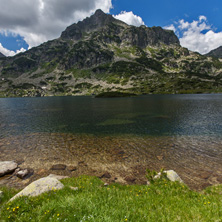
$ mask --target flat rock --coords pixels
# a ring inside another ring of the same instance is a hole
[[[51,170],[65,170],[67,166],[63,164],[55,164],[57,165],[53,165],[51,168]]]
[[[52,174],[51,173],[48,177],[57,179],[58,180],[65,179],[66,178],[70,178],[68,176],[64,176]]]
[[[26,187],[20,192],[10,199],[10,201],[12,201],[17,198],[23,196],[37,196],[45,192],[47,192],[53,190],[59,190],[65,187],[64,186],[59,180],[58,180],[54,178],[49,177],[45,177],[43,178],[42,178],[33,182]]]
[[[16,162],[12,161],[0,161],[0,176],[4,176],[5,175],[13,172],[18,166],[18,164]]]
[[[21,179],[26,179],[31,176],[33,175],[34,171],[35,170],[28,168],[30,169],[25,169],[21,170],[21,168],[17,173],[16,171],[16,176]]]
[[[25,170],[21,170],[16,173],[16,176],[21,179],[22,179],[28,175],[28,169],[23,169]]]
[[[203,171],[199,173],[199,177],[203,179],[208,179],[213,173],[214,172],[207,171]]]

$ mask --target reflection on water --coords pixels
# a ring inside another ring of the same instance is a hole
[[[0,160],[25,159],[23,166],[28,166],[34,168],[41,166],[48,168],[54,163],[62,163],[70,164],[74,161],[86,161],[91,168],[104,167],[108,170],[114,170],[119,175],[127,172],[136,173],[139,166],[158,170],[163,167],[176,170],[189,185],[194,187],[201,184],[222,182],[221,162],[222,154],[222,100],[221,95],[169,95],[163,96],[153,95],[133,98],[97,99],[89,97],[68,97],[0,99]]]
[[[1,137],[26,133],[41,132],[85,133],[97,135],[121,135],[125,134],[144,135],[154,135],[158,136],[167,135],[216,135],[220,136],[222,131],[222,100],[221,95],[167,95],[163,96],[153,95],[134,98],[121,98],[97,99],[89,97],[62,97],[40,98],[20,98],[0,99],[0,123]]]

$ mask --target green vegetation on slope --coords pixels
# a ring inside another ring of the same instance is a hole
[[[0,219],[4,221],[39,221],[43,222],[54,221],[68,221],[72,222],[83,221],[105,222],[124,221],[142,222],[147,221],[204,221],[208,222],[213,221],[221,221],[222,215],[222,185],[210,187],[200,193],[191,190],[186,186],[177,182],[172,182],[165,180],[160,180],[149,186],[145,185],[134,185],[126,186],[115,184],[104,186],[102,181],[94,177],[82,176],[77,178],[72,178],[61,180],[65,187],[63,190],[55,191],[51,191],[40,196],[31,198],[23,197],[9,203],[6,202],[15,194],[15,190],[4,189],[5,196],[2,201]],[[78,190],[72,190],[69,186],[78,187]]]

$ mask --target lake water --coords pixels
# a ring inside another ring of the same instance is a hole
[[[70,164],[74,161],[86,161],[91,168],[98,170],[96,166],[105,166],[104,169],[109,171],[113,162],[112,170],[124,174],[120,169],[125,167],[135,173],[138,167],[157,169],[163,168],[176,170],[189,185],[194,187],[206,183],[211,184],[222,182],[222,109],[222,94],[217,94],[201,95],[151,95],[138,97],[122,98],[64,97],[26,98],[0,98],[0,160],[24,158],[24,165],[36,168],[40,165],[47,167],[54,163],[63,163]]]

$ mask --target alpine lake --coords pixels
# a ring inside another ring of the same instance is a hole
[[[193,189],[201,189],[212,184],[222,183],[222,94],[196,94],[194,95],[149,95],[136,97],[118,98],[94,98],[90,96],[64,97],[20,98],[0,98],[0,161],[13,160],[20,162],[20,168],[33,168],[36,176],[51,173],[50,168],[56,164],[64,164],[68,166],[77,165],[76,170],[59,170],[54,173],[72,176],[86,174],[98,176],[109,173],[108,178],[112,181],[123,183],[145,183],[146,168],[158,171],[162,168],[175,170],[189,187]]]

